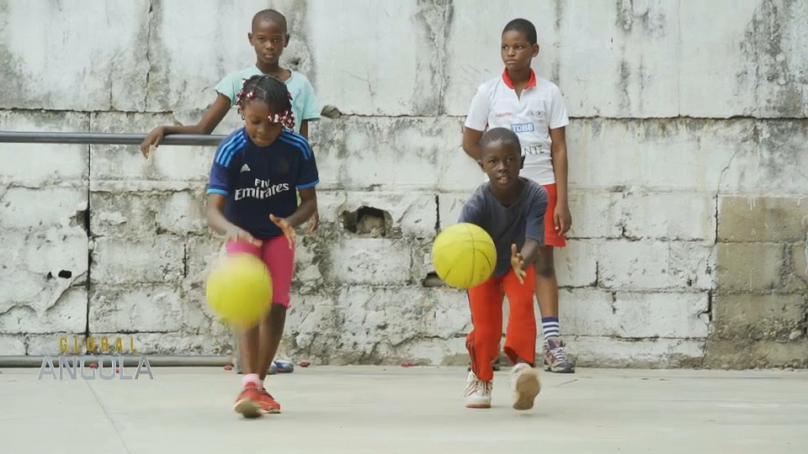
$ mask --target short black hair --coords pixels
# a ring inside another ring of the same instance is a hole
[[[237,95],[237,104],[240,112],[242,112],[245,105],[251,101],[260,101],[265,103],[272,114],[270,120],[277,123],[279,122],[289,129],[293,129],[295,120],[293,115],[291,102],[292,98],[285,83],[272,76],[266,75],[255,75],[244,81],[242,89]]]
[[[256,13],[253,18],[251,23],[253,31],[257,23],[261,21],[265,21],[274,22],[279,25],[283,28],[285,34],[288,33],[287,22],[285,16],[276,10],[272,9],[265,9]]]
[[[502,127],[498,127],[487,130],[482,136],[479,142],[479,145],[482,151],[489,145],[494,142],[500,142],[507,147],[521,155],[521,145],[518,136],[510,129]]]
[[[510,20],[503,29],[502,34],[508,31],[516,31],[524,35],[527,40],[530,44],[537,44],[537,34],[535,26],[528,20],[521,18]]]

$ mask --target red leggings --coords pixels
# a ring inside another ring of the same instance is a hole
[[[466,345],[472,361],[472,370],[480,380],[489,381],[493,379],[492,362],[498,357],[502,330],[502,308],[503,296],[507,296],[509,303],[509,315],[504,352],[514,364],[519,359],[533,366],[535,361],[535,347],[537,332],[534,307],[535,273],[532,265],[526,272],[524,284],[520,284],[512,269],[502,277],[493,277],[482,284],[469,290],[468,294],[473,328],[467,337]]]

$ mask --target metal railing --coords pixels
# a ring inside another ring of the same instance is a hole
[[[0,143],[78,144],[119,145],[140,145],[147,134],[92,133],[78,132],[45,132],[23,131],[0,131]],[[156,366],[219,366],[232,364],[233,360],[230,355],[214,356],[204,356],[148,355],[150,364]],[[200,135],[179,134],[165,136],[160,145],[211,146],[217,146],[226,136],[222,135]],[[0,367],[39,367],[43,356],[8,356],[0,355]],[[137,364],[137,358],[124,358],[131,365]]]
[[[44,132],[22,131],[0,131],[0,143],[39,143],[62,144],[92,144],[115,145],[140,145],[145,138],[146,134],[95,133],[75,132]],[[165,136],[159,144],[166,145],[209,146],[217,146],[226,136],[222,135],[178,134]]]

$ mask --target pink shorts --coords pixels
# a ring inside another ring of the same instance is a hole
[[[263,261],[268,268],[272,281],[272,303],[288,308],[290,303],[290,290],[294,267],[294,250],[289,247],[288,240],[283,235],[264,241],[260,247],[244,242],[228,242],[225,249],[229,255],[245,253],[253,255]]]

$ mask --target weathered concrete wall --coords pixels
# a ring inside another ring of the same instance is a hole
[[[808,365],[808,107],[808,3],[793,1],[462,1],[263,1],[119,0],[90,5],[76,1],[0,0],[0,130],[143,132],[161,123],[195,121],[214,96],[212,86],[227,72],[255,61],[246,37],[251,14],[271,4],[288,15],[293,37],[284,60],[309,75],[324,103],[338,107],[343,116],[318,123],[311,131],[323,183],[320,189],[321,232],[299,242],[294,302],[283,347],[288,355],[332,363],[465,363],[464,333],[470,328],[464,294],[431,284],[429,249],[437,230],[454,223],[463,200],[482,178],[459,148],[461,124],[476,84],[500,72],[498,34],[506,21],[520,15],[536,22],[542,47],[536,70],[561,85],[572,117],[568,135],[574,225],[569,248],[558,253],[563,331],[582,364],[614,366],[687,366],[736,367]],[[54,353],[59,335],[133,335],[142,352],[214,355],[232,350],[231,336],[204,307],[205,266],[219,253],[220,243],[208,233],[203,216],[204,187],[213,149],[163,146],[152,161],[144,161],[134,146],[0,145],[0,226],[7,256],[0,279],[0,355]],[[239,124],[233,112],[216,131],[224,133]],[[383,210],[383,219],[376,218],[361,207]]]

